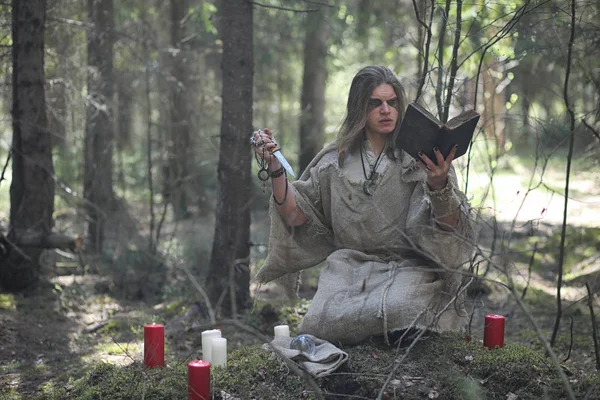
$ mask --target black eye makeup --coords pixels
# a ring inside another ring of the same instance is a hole
[[[379,107],[383,104],[384,101],[380,99],[374,98],[370,98],[368,104],[368,108],[373,109]],[[388,105],[390,107],[398,109],[397,108],[399,103],[398,102],[398,98],[396,97],[385,101]]]

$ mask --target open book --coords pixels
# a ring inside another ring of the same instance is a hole
[[[472,110],[467,110],[444,124],[418,104],[413,102],[408,107],[404,116],[396,142],[396,146],[402,149],[416,159],[420,159],[418,153],[421,151],[437,164],[437,160],[433,151],[433,147],[438,147],[445,159],[456,143],[458,147],[455,155],[455,159],[465,154],[472,139],[475,129],[480,117],[478,113]]]

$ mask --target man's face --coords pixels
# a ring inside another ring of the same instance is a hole
[[[387,84],[381,84],[374,89],[370,97],[367,113],[366,130],[367,134],[375,135],[388,134],[394,131],[398,118],[398,99],[391,85]]]

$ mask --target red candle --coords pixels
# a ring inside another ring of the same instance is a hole
[[[154,323],[144,326],[144,362],[145,366],[150,368],[155,367],[164,367],[164,326],[159,324]]]
[[[194,360],[188,364],[188,400],[210,400],[210,363],[202,360]]]
[[[497,347],[502,348],[504,344],[505,316],[500,315],[490,314],[485,316],[484,342],[484,346],[490,349],[493,349]]]

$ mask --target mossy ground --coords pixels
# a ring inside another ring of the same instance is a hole
[[[501,349],[489,350],[478,341],[467,342],[461,334],[444,334],[424,338],[413,347],[406,358],[399,364],[407,349],[398,349],[386,345],[380,340],[374,339],[360,345],[343,348],[349,355],[348,362],[331,375],[315,380],[325,398],[341,398],[348,396],[353,398],[374,399],[381,393],[383,399],[507,399],[512,395],[519,399],[565,399],[566,394],[558,374],[547,357],[541,353],[520,345],[508,345]],[[185,363],[172,364],[163,369],[146,369],[137,362],[124,368],[109,364],[100,364],[83,378],[64,387],[46,387],[46,394],[39,396],[36,400],[150,399],[180,399],[185,397],[187,380]],[[230,353],[227,368],[215,368],[212,372],[213,398],[218,400],[232,396],[238,399],[275,399],[288,400],[317,398],[306,377],[296,375],[276,356],[259,345],[251,345]],[[586,377],[574,374],[569,379],[578,398],[600,394],[600,380],[597,375]]]

